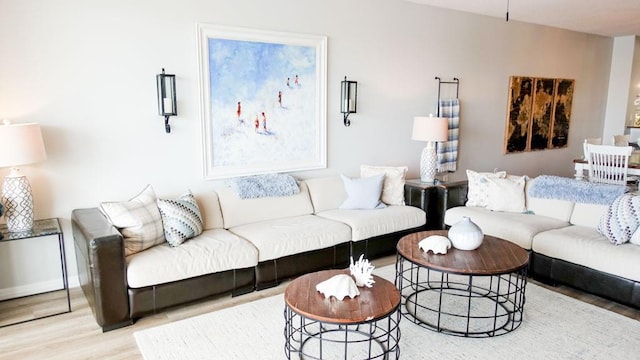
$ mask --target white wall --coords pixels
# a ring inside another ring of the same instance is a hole
[[[634,100],[638,97],[640,97],[640,36],[635,36],[634,39],[633,49],[632,68],[631,72],[628,96],[626,123],[627,125],[632,126],[635,117],[636,107],[634,104]],[[634,140],[638,137],[637,137],[632,140]]]
[[[435,112],[437,84],[433,77],[460,78],[461,122],[459,170],[449,178],[462,180],[466,167],[480,170],[505,169],[512,173],[572,175],[572,159],[581,155],[581,139],[602,132],[613,39],[427,7],[400,0],[268,0],[184,0],[179,2],[148,0],[0,0],[0,117],[19,122],[33,121],[42,124],[49,160],[24,169],[34,188],[37,217],[61,217],[64,225],[71,278],[76,271],[69,221],[71,209],[96,206],[100,201],[128,199],[150,182],[160,196],[173,196],[189,188],[197,191],[222,185],[202,178],[196,22],[328,36],[328,169],[295,174],[302,178],[341,173],[356,175],[360,164],[409,165],[411,176],[416,177],[422,144],[409,139],[413,117]],[[576,79],[568,148],[507,155],[502,155],[510,75],[521,75]],[[162,118],[157,115],[155,76],[163,68],[177,75],[179,117],[171,119],[173,133],[165,135]],[[358,82],[358,113],[351,115],[352,125],[345,129],[338,109],[339,83],[345,75]]]
[[[610,71],[608,95],[605,117],[605,122],[602,136],[604,144],[612,144],[612,136],[625,133],[628,116],[628,105],[629,101],[633,66],[635,41],[635,36],[627,36],[623,37],[616,37],[614,40],[612,58],[612,65]]]

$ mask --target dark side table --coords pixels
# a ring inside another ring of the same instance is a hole
[[[444,219],[445,211],[452,207],[465,205],[468,186],[467,180],[461,181],[447,182],[436,180],[435,183],[425,183],[418,179],[410,179],[405,181],[405,204],[411,206],[419,207],[427,213],[427,217],[426,230],[437,230],[445,228]]]
[[[58,236],[59,257],[63,284],[62,289],[52,290],[51,292],[63,290],[66,294],[66,307],[49,312],[40,310],[36,311],[41,315],[36,315],[26,318],[18,319],[14,322],[6,321],[6,315],[2,312],[9,311],[20,312],[15,309],[27,306],[30,302],[25,298],[43,294],[45,293],[39,293],[33,294],[23,297],[0,301],[0,320],[0,327],[8,326],[71,312],[70,298],[63,233],[58,218],[50,218],[52,219],[35,220],[33,229],[27,231],[17,232],[9,232],[5,224],[0,225],[1,243],[12,241],[23,241],[28,239],[49,236]]]

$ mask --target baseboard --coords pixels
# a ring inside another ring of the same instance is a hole
[[[22,285],[8,288],[0,289],[0,301],[23,297],[62,289],[62,278],[49,281],[34,283],[26,285]],[[69,288],[77,287],[80,285],[77,277],[69,278]]]

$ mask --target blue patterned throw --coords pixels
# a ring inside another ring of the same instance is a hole
[[[236,178],[232,180],[232,187],[238,196],[242,199],[282,196],[288,196],[297,194],[300,190],[295,178],[289,175],[283,174],[267,174],[263,175],[258,175]]]
[[[534,179],[528,190],[529,196],[536,198],[555,199],[581,203],[603,204],[604,205],[610,204],[619,196],[628,191],[626,186],[593,183],[562,177],[546,175],[541,175]]]

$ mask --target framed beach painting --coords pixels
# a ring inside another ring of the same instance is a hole
[[[231,27],[197,24],[199,58],[204,175],[205,179],[218,179],[266,173],[299,171],[326,167],[326,68],[327,38],[323,36],[287,33]]]

